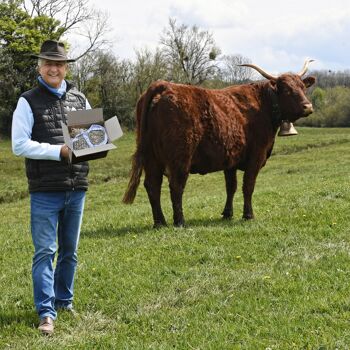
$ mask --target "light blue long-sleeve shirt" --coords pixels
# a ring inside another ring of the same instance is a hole
[[[40,159],[60,161],[60,153],[62,145],[54,145],[46,143],[40,143],[31,139],[34,122],[34,117],[30,106],[26,99],[22,97],[20,97],[17,104],[16,110],[14,111],[12,125],[12,150],[15,155],[33,159]],[[45,86],[51,91],[59,96],[63,94],[66,90],[66,82],[64,81],[59,89],[54,89],[43,84]],[[91,109],[91,107],[86,99],[86,109]]]

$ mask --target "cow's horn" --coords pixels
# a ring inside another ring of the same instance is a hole
[[[261,68],[258,66],[254,64],[239,64],[239,66],[244,66],[252,68],[256,70],[263,76],[268,79],[273,80],[277,80],[277,77],[270,74],[266,72]]]
[[[310,63],[316,60],[310,59],[306,59],[304,65],[302,69],[297,75],[301,77],[307,72],[309,64]]]

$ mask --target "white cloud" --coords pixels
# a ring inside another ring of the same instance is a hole
[[[178,18],[186,21],[190,25],[196,25],[210,28],[225,28],[237,26],[240,22],[242,18],[246,17],[249,13],[247,8],[243,1],[238,1],[234,2],[229,0],[211,1],[191,0],[193,1],[185,1],[173,2],[171,15]]]
[[[131,0],[123,2],[112,0],[90,0],[95,7],[103,10],[107,10],[111,18],[110,22],[114,30],[113,35],[115,39],[114,52],[121,58],[134,58],[134,50],[146,47],[153,49],[158,45],[160,36],[163,30],[168,24],[169,17],[175,17],[179,23],[198,26],[202,29],[211,31],[216,42],[224,54],[231,54],[240,53],[272,73],[279,73],[287,71],[298,71],[303,64],[305,58],[310,57],[317,59],[312,68],[338,70],[349,69],[350,63],[348,59],[350,50],[349,38],[350,30],[350,8],[347,0],[330,1],[326,0],[296,0],[292,1],[258,0],[217,0],[213,1],[191,0],[150,0],[146,2],[139,0]]]

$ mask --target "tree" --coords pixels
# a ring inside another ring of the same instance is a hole
[[[110,52],[99,51],[89,55],[90,63],[90,68],[88,74],[84,69],[84,61],[73,69],[73,77],[75,81],[77,76],[84,77],[81,81],[82,90],[85,94],[93,107],[100,107],[104,109],[104,117],[107,119],[117,114],[119,120],[123,126],[131,128],[134,126],[134,108],[138,96],[132,92],[135,90],[132,83],[134,77],[133,72],[133,64],[128,60],[119,60]],[[89,58],[86,55],[85,62]]]
[[[212,34],[207,31],[202,31],[196,26],[189,27],[183,24],[177,25],[176,20],[169,18],[169,27],[165,29],[163,34],[160,39],[163,54],[168,63],[168,67],[170,80],[192,84],[200,84],[214,75],[218,68],[215,61],[220,52],[219,48],[216,45]]]
[[[93,72],[96,66],[98,57],[98,53],[92,52],[87,54],[78,60],[75,64],[71,66],[70,73],[75,84],[78,89],[83,92],[88,88],[86,87],[90,79],[93,75]]]
[[[309,75],[312,75],[316,77],[317,85],[318,87],[323,88],[329,88],[339,86],[350,87],[350,70],[339,71],[323,70],[317,70],[313,71],[310,71]]]
[[[0,99],[1,103],[0,114],[0,132],[8,135],[10,131],[12,114],[19,95],[33,85],[37,74],[33,61],[29,56],[31,53],[39,51],[40,43],[46,39],[58,39],[61,34],[58,20],[44,16],[40,16],[32,18],[24,11],[19,6],[19,1],[0,2]]]
[[[9,54],[2,48],[0,48],[0,133],[9,134],[11,126],[11,120],[10,116],[12,107],[16,103],[15,98],[16,94],[14,81],[13,81],[15,77],[13,68],[13,63]]]
[[[89,54],[85,56],[72,67],[72,75],[80,90],[84,92],[93,107],[103,107],[106,119],[116,114],[124,127],[133,128],[135,124],[135,108],[137,101],[140,96],[152,82],[158,79],[164,79],[167,73],[166,65],[161,53],[158,49],[154,54],[146,49],[136,51],[136,61],[132,62],[128,60],[118,60],[112,53],[101,51]]]
[[[316,87],[312,92],[311,97],[311,101],[315,110],[316,111],[320,110],[324,107],[326,95],[326,91],[323,89],[319,87]]]
[[[341,127],[350,126],[350,88],[338,86],[333,88],[327,89],[324,100],[324,106],[321,111],[321,113],[325,122],[325,126],[337,127]]]
[[[134,77],[133,81],[135,88],[136,93],[138,97],[143,93],[152,82],[161,79],[165,79],[167,76],[167,66],[164,57],[158,48],[154,54],[150,51],[146,49],[141,50],[136,50],[136,61],[133,67],[133,73]]]
[[[222,80],[230,84],[230,85],[235,84],[239,84],[246,83],[252,80],[254,75],[254,71],[247,67],[240,67],[239,64],[251,63],[250,59],[239,54],[233,55],[226,55],[221,58],[223,65],[220,71]]]
[[[111,42],[105,38],[109,30],[108,21],[108,14],[92,8],[88,6],[89,0],[20,0],[22,7],[31,18],[41,17],[44,16],[58,20],[60,24],[60,34],[59,39],[72,33],[83,38],[86,45],[82,53],[78,54],[78,59],[89,53],[100,50]]]
[[[73,32],[83,35],[87,40],[87,45],[79,57],[92,53],[107,42],[104,38],[107,28],[107,16],[100,12],[89,10],[87,6],[87,0],[70,0],[66,1],[56,0],[1,0],[0,5],[0,99],[1,104],[0,111],[0,133],[9,134],[13,110],[20,94],[33,86],[37,75],[37,71],[30,54],[34,52],[39,52],[41,43],[48,39],[65,41],[63,36]]]
[[[335,86],[330,88],[322,89],[318,87],[314,89],[311,98],[315,111],[309,118],[303,118],[298,121],[299,125],[323,127],[350,127],[350,87]]]

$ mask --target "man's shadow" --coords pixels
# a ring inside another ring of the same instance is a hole
[[[23,324],[31,328],[36,327],[38,322],[38,317],[34,310],[19,310],[18,309],[14,310],[0,311],[0,333],[2,333],[2,329],[10,325]]]

